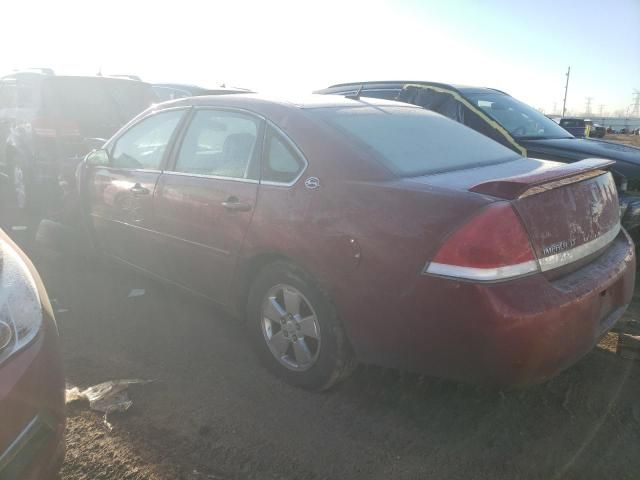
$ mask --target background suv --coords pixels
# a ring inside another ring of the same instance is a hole
[[[417,105],[439,113],[468,126],[524,156],[532,158],[570,163],[593,157],[615,160],[616,164],[611,169],[618,186],[622,221],[626,229],[634,235],[640,233],[640,148],[603,140],[587,138],[576,138],[555,122],[533,108],[501,91],[490,88],[464,86],[422,81],[374,81],[348,83],[334,85],[314,93],[381,98],[401,101]]]
[[[39,212],[56,213],[62,210],[72,189],[73,171],[84,155],[107,139],[138,113],[150,106],[155,100],[151,86],[145,83],[122,78],[70,76],[59,76],[45,69],[41,72],[19,72],[0,78],[0,172],[13,192],[18,208]]]

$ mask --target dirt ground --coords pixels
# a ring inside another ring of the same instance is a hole
[[[622,134],[615,135],[611,134],[607,134],[604,139],[636,146],[640,148],[640,135],[620,135]]]
[[[218,311],[204,301],[118,267],[82,261],[33,244],[27,232],[11,231],[17,220],[3,214],[0,223],[26,247],[42,275],[56,310],[68,383],[82,388],[111,379],[138,378],[154,381],[129,389],[134,405],[128,412],[109,415],[113,430],[107,429],[102,416],[80,404],[69,407],[66,460],[62,472],[63,480],[290,479],[596,479],[606,478],[637,479],[640,475],[640,361],[626,360],[609,351],[616,342],[612,336],[576,365],[544,385],[521,390],[498,390],[465,385],[374,367],[360,367],[350,379],[327,393],[311,393],[286,385],[264,370],[253,355],[242,325]],[[640,295],[627,314],[640,318]],[[128,298],[132,289],[144,289],[144,295]]]

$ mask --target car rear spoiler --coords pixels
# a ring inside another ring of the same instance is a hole
[[[468,190],[476,193],[485,194],[504,199],[511,200],[530,195],[566,184],[573,183],[602,174],[616,161],[594,158],[589,158],[574,163],[564,164],[544,171],[491,180],[473,186]]]

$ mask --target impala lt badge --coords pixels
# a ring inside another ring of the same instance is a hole
[[[546,256],[558,253],[569,249],[574,247],[576,243],[576,239],[569,239],[571,240],[566,240],[558,242],[543,248],[543,254]]]

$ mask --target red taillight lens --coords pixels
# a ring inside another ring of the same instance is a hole
[[[37,118],[32,121],[33,133],[38,136],[52,138],[57,137],[57,129],[52,119],[44,118]]]
[[[446,240],[425,270],[425,273],[483,281],[496,281],[526,274],[538,270],[538,265],[525,229],[509,203],[501,202],[490,205],[455,232]]]

